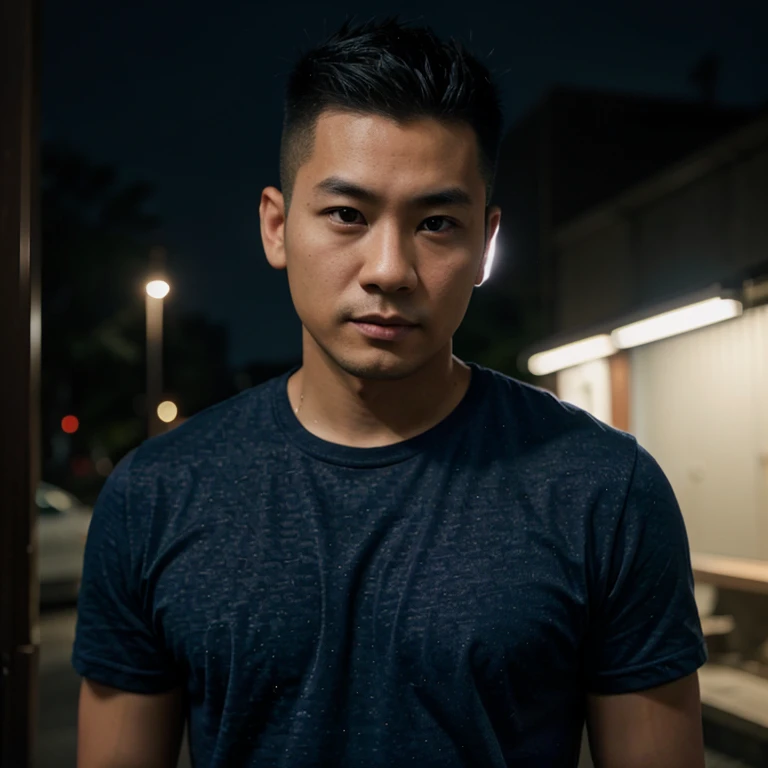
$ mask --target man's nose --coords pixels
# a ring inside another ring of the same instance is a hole
[[[418,282],[418,277],[415,265],[414,245],[411,241],[413,236],[406,237],[393,225],[381,229],[379,234],[366,244],[367,250],[359,276],[360,284],[367,290],[376,289],[384,293],[409,292],[414,290]]]

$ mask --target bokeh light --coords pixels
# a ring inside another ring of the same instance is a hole
[[[61,421],[61,430],[67,434],[73,434],[77,432],[80,426],[79,421],[77,417],[73,415],[66,415]]]
[[[178,417],[178,409],[175,403],[171,401],[162,401],[157,408],[157,415],[160,420],[165,423],[171,423]]]
[[[100,476],[105,477],[109,476],[113,468],[113,463],[109,457],[100,457],[95,463],[95,467],[96,471]]]
[[[166,297],[170,290],[169,284],[163,280],[154,280],[147,283],[146,287],[146,291],[149,296],[156,299],[162,299]]]

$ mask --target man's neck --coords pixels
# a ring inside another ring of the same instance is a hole
[[[321,353],[308,353],[305,347],[303,365],[288,381],[288,395],[292,407],[302,425],[314,435],[334,443],[356,447],[374,447],[394,444],[422,433],[443,420],[460,402],[468,388],[471,372],[466,365],[452,355],[450,348],[407,377],[389,380],[362,379],[344,372]]]

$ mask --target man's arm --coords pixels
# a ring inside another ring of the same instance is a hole
[[[166,693],[149,695],[130,693],[84,680],[81,687],[78,720],[78,768],[176,768],[179,754],[184,725],[184,702],[182,689],[178,688]]]
[[[695,673],[677,681],[641,692],[615,695],[589,695],[587,721],[590,746],[596,768],[701,768],[705,767],[698,677]]]

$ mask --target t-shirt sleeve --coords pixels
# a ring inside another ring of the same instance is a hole
[[[164,648],[145,613],[141,589],[141,547],[143,538],[141,528],[130,524],[127,504],[132,453],[118,465],[108,479],[96,503],[87,538],[81,587],[78,599],[78,613],[72,663],[75,669],[82,677],[117,689],[138,693],[155,693],[169,690],[179,683],[170,655]]]
[[[619,694],[649,689],[692,674],[706,661],[707,655],[694,595],[689,546],[682,515],[670,484],[655,460],[638,446],[633,471],[623,508],[616,524],[600,534],[604,540],[597,545],[597,554],[603,565],[603,575],[593,616],[587,651],[587,686],[592,693]]]

